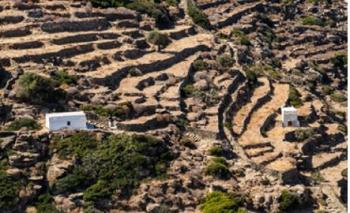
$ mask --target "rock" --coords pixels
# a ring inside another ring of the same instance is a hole
[[[203,79],[199,81],[194,84],[194,87],[198,89],[198,90],[205,91],[209,89],[209,82],[205,79]]]
[[[17,168],[11,168],[6,170],[6,174],[14,178],[19,178],[22,174],[22,170],[21,170]]]
[[[74,165],[74,162],[66,160],[63,160],[59,159],[57,155],[55,154],[50,161],[48,165],[47,173],[46,176],[49,183],[49,185],[51,185],[60,177],[66,173],[66,171]]]

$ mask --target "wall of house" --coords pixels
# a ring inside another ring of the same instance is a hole
[[[49,130],[53,131],[58,130],[63,128],[72,129],[85,129],[87,128],[86,123],[86,117],[84,116],[65,116],[63,117],[56,117],[48,118],[47,123],[46,125]],[[68,122],[70,122],[70,125],[68,125]]]

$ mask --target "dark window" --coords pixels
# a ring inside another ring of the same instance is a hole
[[[70,126],[71,124],[71,122],[69,121],[67,121],[67,126]]]

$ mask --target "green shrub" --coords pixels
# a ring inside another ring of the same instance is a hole
[[[338,130],[346,134],[347,134],[347,126],[342,124],[339,124],[337,127]]]
[[[311,16],[306,16],[308,17],[304,17],[302,20],[302,24],[305,25],[312,25],[325,26],[325,22],[321,19],[317,17]]]
[[[193,0],[188,0],[187,3],[188,14],[192,19],[194,23],[200,26],[205,29],[210,29],[211,27],[210,23],[207,17],[197,6]]]
[[[295,135],[296,140],[300,142],[305,140],[313,136],[314,134],[314,130],[311,128],[307,128],[309,129],[299,129],[294,132],[294,137]]]
[[[54,72],[52,75],[52,79],[57,82],[59,82],[57,83],[61,85],[64,84],[69,85],[76,84],[76,80],[78,79],[74,76],[69,75],[66,71],[61,70],[61,71]]]
[[[247,46],[251,45],[251,41],[250,43],[249,38],[240,30],[238,29],[234,29],[230,32],[232,32],[232,35],[236,37],[241,45],[245,45]]]
[[[199,89],[197,89],[192,85],[194,84],[186,84],[182,89],[182,90],[185,94],[186,97],[188,97],[192,96],[200,91],[197,90]]]
[[[331,57],[331,63],[332,63],[334,67],[339,68],[344,68],[347,64],[347,55],[345,54],[340,53],[336,54],[332,59]]]
[[[205,198],[200,206],[201,211],[204,213],[241,213],[246,212],[244,208],[242,208],[244,202],[242,198],[232,194],[221,192],[210,192]]]
[[[199,59],[195,60],[192,64],[192,65],[194,69],[195,70],[197,71],[204,70],[208,69],[209,65],[201,59]]]
[[[224,152],[224,149],[220,146],[212,146],[209,150],[209,154],[213,156],[222,156]]]
[[[186,147],[190,148],[191,149],[196,149],[197,147],[193,141],[188,137],[185,136],[181,138],[181,144],[182,144]]]
[[[289,190],[283,190],[281,195],[280,200],[279,210],[283,212],[293,209],[299,205],[299,199],[297,195],[288,191]]]
[[[56,141],[50,147],[51,151],[59,154],[59,156],[74,156],[77,160],[71,172],[56,181],[54,185],[54,189],[65,193],[79,191],[83,191],[84,195],[85,208],[90,209],[94,206],[96,206],[99,201],[109,197],[117,192],[124,196],[130,196],[132,191],[139,185],[142,180],[148,178],[165,176],[169,163],[174,157],[166,143],[150,136],[142,135],[129,135],[125,134],[111,135],[101,141],[97,142],[93,133],[87,132],[81,132],[72,136]]]
[[[147,14],[149,16],[155,19],[156,23],[157,26],[161,28],[170,26],[173,22],[166,7],[160,4],[158,4],[151,0],[136,0],[131,3],[126,5],[127,8],[135,10],[141,13]]]
[[[251,42],[250,42],[248,37],[244,36],[240,38],[240,44],[243,45],[250,46],[251,44]]]
[[[117,104],[115,108],[105,108],[104,106],[100,105],[82,105],[80,108],[81,110],[86,111],[92,111],[98,115],[101,116],[106,117],[115,116],[122,119],[125,119],[130,117],[132,113],[133,109],[133,108],[130,102],[127,102],[123,103]]]
[[[9,177],[4,171],[0,171],[0,211],[3,212],[12,212],[10,211],[6,211],[13,208],[20,202],[18,194],[19,192],[20,186],[19,182],[15,181],[14,178]]]
[[[228,163],[227,163],[225,158],[223,157],[215,157],[210,160],[213,162],[218,163],[228,166]]]
[[[219,55],[216,59],[219,65],[224,68],[229,68],[233,66],[235,61],[234,60],[230,55],[226,54],[220,56]]]
[[[94,6],[105,7],[117,7],[124,6],[131,2],[130,0],[90,0]]]
[[[38,198],[38,202],[36,202],[36,206],[35,206],[37,210],[37,213],[60,213],[60,211],[52,204],[53,200],[51,195],[48,193],[47,193],[40,195]]]
[[[316,171],[311,174],[311,178],[317,183],[319,183],[325,181],[325,180],[321,173],[319,172],[321,171]]]
[[[34,104],[56,103],[60,99],[65,95],[61,92],[55,89],[55,82],[47,78],[38,75],[33,73],[25,73],[19,77],[18,82],[18,89],[16,95],[17,98],[24,101],[27,101]]]
[[[334,88],[328,85],[323,85],[321,89],[322,89],[322,93],[325,95],[330,95],[334,90]]]
[[[92,175],[89,170],[84,168],[80,166],[76,166],[71,173],[60,179],[55,182],[54,187],[53,187],[55,191],[60,192],[68,192],[66,191],[73,192],[77,192],[81,190],[82,190],[90,185],[94,182],[94,177],[93,179]]]
[[[347,178],[347,169],[346,167],[343,171],[342,169],[341,175],[345,178]]]
[[[290,104],[294,107],[298,108],[299,107],[303,105],[302,101],[300,97],[301,97],[301,95],[297,89],[291,86],[289,90],[288,100],[289,104]]]
[[[207,166],[205,170],[205,174],[208,175],[221,179],[227,179],[229,178],[231,174],[227,166],[227,163],[225,159],[223,158],[214,158]]]
[[[29,130],[36,130],[41,128],[40,124],[36,123],[38,122],[30,118],[28,118],[22,117],[24,118],[19,118],[10,123],[9,125],[5,126],[4,130],[7,131],[17,131],[21,129],[22,128],[27,128]]]
[[[339,92],[335,92],[330,95],[332,96],[330,96],[333,101],[338,102],[344,102],[348,99],[347,98],[343,93]]]
[[[257,75],[254,71],[250,70],[248,70],[244,73],[246,73],[246,78],[247,76],[248,81],[251,85],[255,85],[258,81],[256,80],[258,79]]]
[[[168,36],[165,34],[163,34],[156,30],[154,30],[150,32],[147,37],[147,41],[152,44],[157,45],[159,51],[163,48],[167,46],[169,42]]]
[[[135,10],[141,13],[146,14],[151,17],[155,19],[157,26],[162,27],[168,26],[172,24],[172,22],[171,18],[168,13],[168,11],[165,7],[160,4],[162,2],[156,2],[152,0],[134,0],[136,1],[130,0],[89,0],[92,2],[93,6],[106,8],[109,7],[121,7],[121,6],[125,7],[129,9]],[[169,5],[169,3],[173,4],[176,0],[168,0],[166,1]]]

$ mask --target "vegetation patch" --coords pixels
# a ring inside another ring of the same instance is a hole
[[[216,60],[217,62],[220,66],[220,67],[225,68],[225,69],[230,68],[234,65],[235,61],[231,56],[227,54],[222,54],[224,55],[217,56]]]
[[[311,16],[307,16],[303,18],[302,19],[302,24],[305,25],[312,25],[325,26],[325,22],[321,19],[317,17]]]
[[[168,45],[170,41],[167,35],[165,34],[163,34],[156,30],[152,30],[147,36],[147,41],[152,44],[157,46],[159,51],[164,48]]]
[[[56,103],[65,96],[62,91],[55,89],[55,82],[48,78],[40,76],[36,74],[32,73],[25,73],[19,77],[18,82],[18,88],[16,92],[16,97],[21,100],[24,101],[35,104],[41,104]]]
[[[186,97],[196,97],[201,99],[206,105],[210,107],[215,105],[219,103],[221,99],[221,98],[215,88],[212,88],[208,91],[202,91],[197,88],[192,84],[186,84],[186,85],[182,87],[182,91]]]
[[[207,17],[197,6],[193,0],[188,0],[187,3],[188,14],[192,19],[194,23],[205,29],[210,29],[211,27],[210,23]]]
[[[332,98],[330,99],[336,102],[345,102],[347,99],[346,95],[342,94],[344,93],[339,92],[336,92],[332,93],[330,97]]]
[[[186,147],[187,147],[191,149],[196,149],[197,147],[195,143],[194,143],[192,139],[186,136],[182,137],[180,142]]]
[[[37,121],[30,118],[28,118],[22,117],[24,118],[18,118],[10,123],[10,124],[4,127],[4,130],[7,131],[17,131],[21,129],[21,128],[25,128],[28,130],[36,130],[41,128],[40,124],[37,123]]]
[[[224,155],[224,149],[220,146],[212,146],[209,150],[209,154],[213,156],[220,156]]]
[[[251,45],[251,43],[249,39],[241,30],[237,29],[233,29],[232,31],[232,35],[236,38],[239,40],[237,40],[239,44],[249,46]]]
[[[194,70],[198,71],[205,70],[209,68],[209,65],[201,59],[199,59],[195,60],[192,64],[192,65],[194,69]]]
[[[209,163],[206,168],[205,170],[205,174],[208,175],[212,176],[216,178],[223,179],[228,179],[231,175],[231,174],[228,168],[228,165],[225,159],[223,158],[213,158]]]
[[[72,85],[76,84],[76,80],[77,80],[76,76],[69,75],[66,71],[62,70],[55,72],[52,73],[52,79],[58,83],[60,85]]]
[[[111,135],[101,141],[97,141],[92,133],[86,132],[81,132],[61,140],[57,139],[50,145],[50,149],[54,152],[58,153],[61,157],[74,157],[77,163],[70,173],[60,179],[54,184],[53,189],[57,192],[71,192],[84,191],[84,200],[86,208],[103,208],[99,203],[113,195],[125,197],[131,195],[133,190],[137,187],[142,180],[148,178],[165,176],[169,163],[174,157],[174,156],[166,144],[167,143],[150,136],[142,135],[129,135],[125,134]]]
[[[288,98],[288,103],[294,107],[298,108],[299,107],[303,105],[301,98],[301,94],[299,92],[295,87],[291,86],[290,86]]]
[[[339,68],[345,68],[346,65],[347,67],[347,55],[345,54],[340,53],[336,54],[331,60],[331,64],[332,63],[334,67]]]
[[[296,141],[300,142],[305,140],[313,136],[314,134],[314,130],[311,128],[307,128],[309,129],[301,129],[295,130],[294,135],[294,136],[296,140]]]
[[[298,208],[300,205],[299,198],[296,194],[289,191],[285,189],[286,190],[283,190],[279,199],[280,201],[279,209],[281,212],[285,212],[289,210]]]
[[[90,0],[95,7],[105,7],[103,8],[112,7],[125,7],[129,9],[135,10],[141,13],[146,14],[151,17],[154,18],[158,27],[167,27],[172,24],[173,21],[169,14],[169,13],[166,7],[162,4],[160,3],[164,2],[169,5],[176,5],[176,0],[157,1],[149,0],[138,0],[134,1],[130,0]]]
[[[37,213],[61,213],[61,211],[60,211],[52,204],[53,200],[52,196],[48,193],[44,193],[46,194],[43,194],[38,197],[38,202],[37,200],[36,205]]]
[[[124,102],[126,103],[121,103],[112,108],[107,108],[101,105],[83,105],[79,108],[84,111],[92,111],[98,115],[101,116],[106,117],[115,116],[119,118],[124,119],[128,118],[132,115],[133,109],[133,108],[130,102]]]
[[[244,203],[244,201],[243,197],[235,195],[229,193],[219,192],[210,192],[204,199],[201,205],[200,206],[201,211],[204,213],[243,213],[247,211],[242,207]]]

